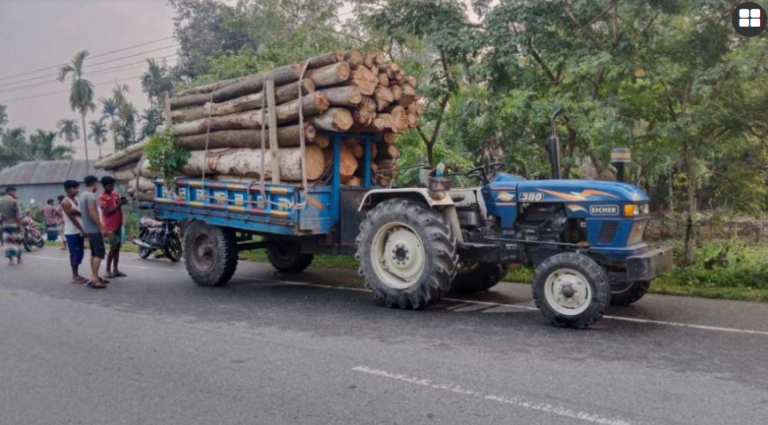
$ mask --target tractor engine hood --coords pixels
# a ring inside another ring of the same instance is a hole
[[[517,202],[545,202],[549,203],[562,202],[574,203],[615,202],[643,203],[649,201],[648,195],[642,190],[636,186],[624,183],[586,180],[536,180],[519,182],[517,189]]]

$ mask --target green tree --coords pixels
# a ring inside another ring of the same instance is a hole
[[[143,112],[140,117],[141,123],[140,138],[142,139],[146,138],[155,134],[157,127],[163,123],[163,120],[161,112],[158,105],[158,107],[151,107],[143,110]]]
[[[147,95],[152,107],[162,105],[163,93],[166,92],[171,93],[173,89],[173,84],[168,74],[167,66],[159,64],[153,59],[147,59],[148,69],[141,77],[141,84],[144,91]]]
[[[71,159],[73,151],[71,148],[64,146],[56,146],[55,142],[57,137],[57,133],[38,129],[34,134],[30,135],[29,142],[31,149],[31,153],[34,159],[42,161],[60,160],[65,159]]]
[[[72,119],[60,119],[57,124],[58,131],[58,135],[66,140],[69,144],[70,149],[73,149],[73,142],[79,135],[80,128],[76,120]]]
[[[97,121],[91,121],[90,124],[91,133],[88,138],[94,142],[98,146],[99,158],[100,160],[102,156],[101,146],[106,143],[107,139],[108,130],[102,119]]]
[[[6,109],[7,109],[6,105],[1,105],[0,103],[0,132],[2,129],[2,127],[8,123],[8,117]]]
[[[135,107],[131,103],[127,103],[120,108],[119,117],[116,128],[120,149],[124,149],[136,142],[136,124],[138,112],[137,112]]]
[[[110,130],[112,131],[114,148],[115,151],[119,150],[116,128],[116,119],[118,116],[118,107],[117,103],[113,98],[102,98],[98,100],[102,105],[102,118],[110,118]]]
[[[29,161],[32,157],[32,153],[31,148],[26,139],[25,130],[22,128],[10,128],[2,133],[0,147],[0,168],[11,167],[23,161]]]
[[[87,50],[82,50],[75,54],[70,64],[65,65],[60,68],[58,78],[61,83],[66,82],[67,76],[71,75],[70,97],[69,99],[71,110],[80,112],[83,134],[83,138],[86,160],[88,163],[88,151],[86,121],[86,116],[89,111],[93,112],[95,110],[93,85],[90,81],[85,79],[83,70],[85,59],[89,54]]]

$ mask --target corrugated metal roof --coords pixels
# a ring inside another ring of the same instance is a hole
[[[82,182],[85,176],[90,174],[100,178],[111,173],[101,170],[95,170],[92,165],[97,161],[90,161],[92,166],[88,167],[85,160],[79,159],[74,160],[64,160],[32,162],[24,162],[10,168],[0,171],[0,186],[12,185],[16,186],[42,184],[62,183],[67,180],[74,180]]]

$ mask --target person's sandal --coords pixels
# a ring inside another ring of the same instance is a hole
[[[95,289],[105,289],[106,287],[107,286],[101,283],[97,284],[96,285],[93,281],[89,281],[86,285],[88,288]]]
[[[112,275],[111,278],[114,278],[127,277],[127,275],[121,272],[117,272]]]

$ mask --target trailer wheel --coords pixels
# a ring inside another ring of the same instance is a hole
[[[573,253],[561,253],[548,258],[536,268],[533,289],[533,295],[535,303],[545,317],[552,323],[559,326],[567,326],[582,329],[594,323],[602,317],[610,302],[611,297],[609,280],[603,268],[590,258],[584,255]]]
[[[650,281],[638,281],[634,282],[630,282],[620,287],[612,287],[611,298],[611,305],[616,306],[628,306],[640,300],[647,292],[650,286]]]
[[[313,258],[313,254],[306,254],[301,252],[301,243],[297,241],[286,240],[268,240],[267,250],[267,257],[274,268],[283,273],[297,273],[301,272],[311,265]]]
[[[470,293],[486,291],[500,282],[502,278],[506,275],[507,269],[506,265],[494,263],[482,263],[474,262],[463,266],[460,262],[458,269],[457,274],[451,285],[451,289],[455,290],[459,292]]]
[[[207,225],[201,222],[192,222],[188,227],[184,241],[184,252],[186,267],[190,277],[200,286],[216,286],[223,285],[231,279],[237,267],[237,247],[234,233],[220,227]]]
[[[356,257],[360,263],[359,274],[364,277],[366,286],[372,290],[375,300],[381,301],[388,307],[397,307],[405,309],[420,309],[437,300],[450,289],[451,282],[455,276],[458,260],[456,243],[441,215],[422,203],[405,199],[392,199],[378,204],[369,214],[362,224],[356,241],[357,245]]]

